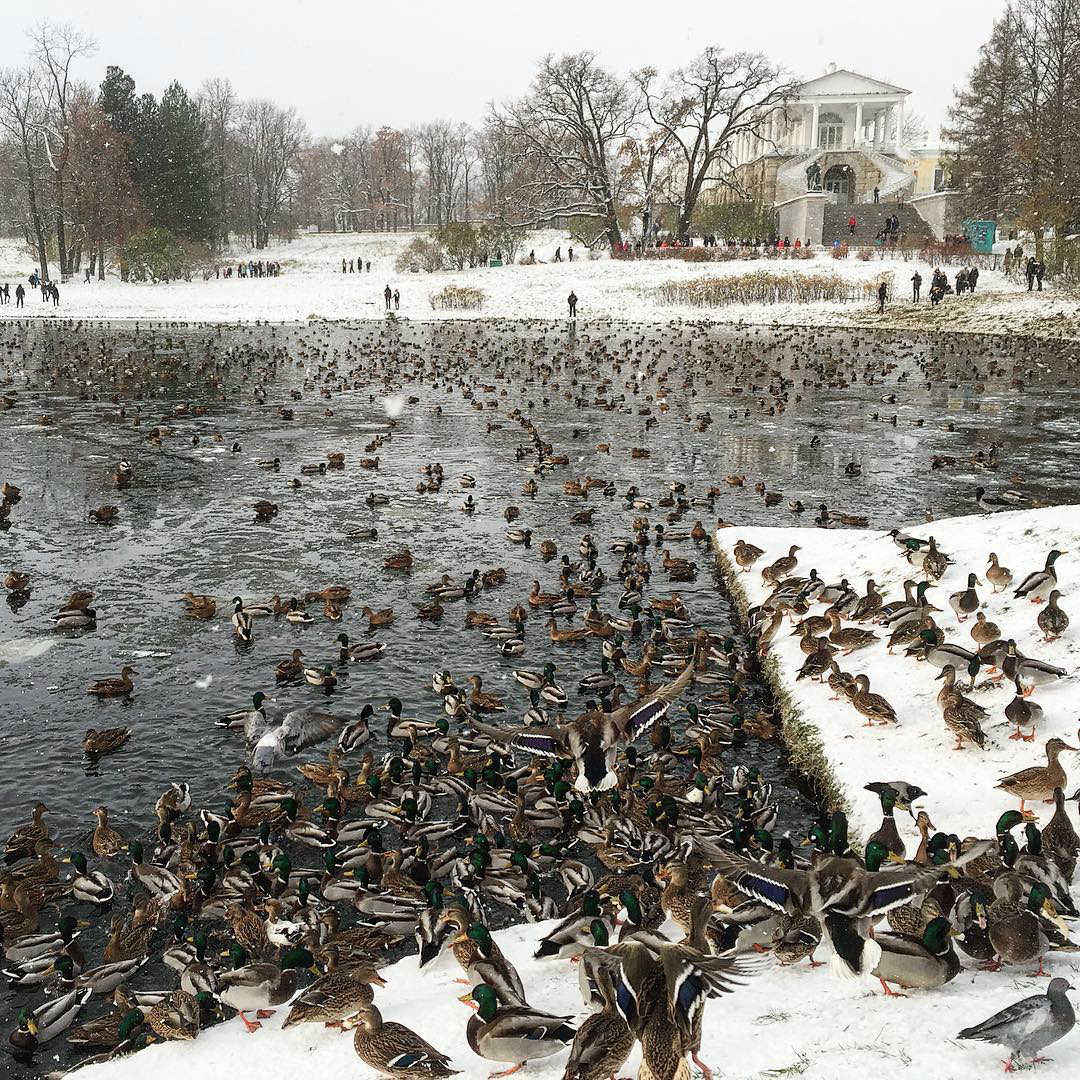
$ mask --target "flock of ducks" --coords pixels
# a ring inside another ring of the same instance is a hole
[[[222,610],[237,647],[256,651],[275,636],[263,627],[363,619],[362,629],[337,634],[337,660],[309,665],[302,647],[268,660],[265,687],[218,722],[244,739],[247,760],[207,805],[194,806],[188,782],[171,782],[155,804],[156,830],[142,837],[120,835],[101,805],[86,843],[67,844],[65,875],[42,801],[7,841],[0,899],[6,974],[25,998],[9,1045],[28,1056],[61,1036],[96,1061],[132,1052],[157,1039],[187,1040],[231,1012],[253,1033],[270,1011],[288,1008],[284,1026],[312,1023],[350,1030],[357,1057],[386,1077],[451,1076],[455,1063],[412,1027],[382,1019],[380,968],[414,944],[421,970],[447,951],[468,983],[466,1037],[473,1054],[514,1071],[535,1059],[566,1053],[566,1080],[606,1080],[639,1044],[646,1080],[683,1080],[701,1060],[704,1005],[755,977],[767,951],[782,965],[810,961],[823,941],[836,974],[875,974],[885,986],[939,988],[962,970],[956,949],[985,964],[1031,964],[1064,937],[1069,884],[1080,848],[1056,771],[1009,791],[1043,793],[1050,778],[1058,812],[1042,832],[1020,810],[1002,816],[992,838],[957,838],[918,818],[922,842],[909,860],[892,816],[924,792],[901,782],[876,783],[884,820],[860,856],[850,847],[843,813],[825,815],[797,840],[776,828],[783,809],[760,771],[737,761],[742,748],[777,735],[777,717],[750,704],[762,653],[789,613],[799,617],[809,676],[827,681],[873,724],[896,716],[864,676],[848,677],[834,658],[885,640],[863,624],[882,619],[889,641],[942,668],[945,722],[961,743],[978,741],[961,681],[993,662],[1031,710],[1030,690],[1056,675],[976,620],[987,640],[957,653],[937,627],[925,587],[948,562],[932,540],[896,536],[901,555],[927,577],[895,601],[797,575],[797,546],[763,570],[773,590],[749,647],[705,630],[677,589],[699,576],[696,560],[670,550],[681,542],[711,561],[710,529],[699,519],[747,478],[731,474],[723,487],[675,481],[661,491],[580,474],[531,419],[534,402],[500,403],[496,383],[511,359],[480,362],[479,347],[459,331],[439,372],[395,339],[359,354],[308,341],[278,342],[214,348],[190,370],[165,355],[141,371],[101,349],[70,352],[56,339],[41,374],[46,387],[114,381],[120,422],[142,427],[145,409],[118,399],[184,371],[215,390],[237,381],[264,404],[269,384],[296,362],[309,368],[301,398],[369,388],[374,369],[388,386],[409,372],[488,414],[487,432],[517,430],[522,505],[504,505],[504,540],[540,574],[503,618],[486,609],[507,580],[506,567],[443,574],[416,597],[410,617],[438,623],[463,603],[465,624],[498,661],[546,644],[551,659],[513,670],[516,701],[486,690],[481,672],[432,671],[430,717],[410,716],[399,697],[387,697],[385,731],[371,706],[347,717],[334,704],[351,666],[377,662],[387,647],[377,634],[403,617],[392,608],[356,607],[347,584],[264,601],[187,591],[184,617],[212,623]],[[704,433],[715,419],[692,399],[728,371],[744,401],[728,419],[781,415],[808,389],[887,378],[893,364],[859,370],[832,344],[782,377],[771,368],[783,343],[762,341],[763,360],[735,383],[736,348],[714,344],[684,368],[660,338],[643,333],[585,343],[578,373],[541,338],[518,349],[544,402],[638,413],[650,431],[672,410],[668,380],[681,379],[686,422]],[[573,958],[586,1019],[539,1010],[491,932],[500,921],[537,922],[536,959],[553,964]],[[1031,1057],[1063,1027],[1061,979],[1043,997],[969,1032]],[[404,421],[391,419],[356,460],[341,450],[300,466],[288,489],[346,475],[354,462],[378,483]],[[575,548],[546,537],[530,502],[553,482],[564,476],[562,498],[581,502],[568,521],[585,530]],[[462,488],[465,521],[483,514],[499,498],[468,472],[453,480],[434,462],[423,468],[418,494]],[[1048,598],[1038,623],[1050,639],[1066,629],[1053,556],[1023,595]],[[67,634],[92,633],[99,615],[85,589],[60,603],[53,624]],[[87,729],[83,749],[98,760],[139,742],[129,727]],[[85,689],[99,699],[131,698],[140,672],[128,665]],[[603,546],[593,533],[598,504],[623,512],[629,527]],[[410,581],[418,558],[402,547],[374,559],[383,573]],[[312,686],[319,701],[286,709],[270,699],[268,687]],[[255,522],[273,529],[282,519],[281,495],[249,503]],[[137,491],[139,459],[133,453],[110,474],[117,492]],[[16,612],[39,583],[13,569],[4,580]],[[576,685],[559,686],[561,656],[594,658]],[[18,526],[19,489],[5,482],[0,526]],[[95,527],[124,520],[124,497],[90,512]],[[820,526],[865,524],[865,517],[819,506]],[[999,361],[971,358],[953,341],[951,362],[998,374]],[[90,957],[86,921],[109,929],[100,955]],[[164,420],[146,434],[150,447],[178,438]],[[363,500],[372,511],[393,504],[394,492],[371,490]],[[764,554],[741,543],[735,560],[748,571]],[[761,481],[754,490],[767,509],[784,500]],[[269,477],[288,469],[277,456],[254,462]],[[363,524],[348,537],[378,544],[379,529]],[[209,415],[206,406],[178,405],[174,418]],[[962,594],[952,607],[966,619],[979,606]],[[997,585],[1007,572],[993,556],[986,577]],[[468,372],[477,363],[492,369],[479,386]],[[621,450],[603,442],[595,450],[605,463]],[[628,460],[649,458],[649,447],[628,447]]]

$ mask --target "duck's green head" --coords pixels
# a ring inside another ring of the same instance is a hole
[[[895,795],[891,789],[886,788],[880,793],[879,797],[882,811],[885,816],[892,815],[896,806],[896,799]]]
[[[588,889],[582,895],[582,904],[580,914],[585,917],[593,918],[601,916],[599,904],[600,896],[596,889]]]
[[[260,691],[256,691],[252,697],[252,702],[253,706],[256,711],[261,711],[263,703],[266,699],[266,695]]]
[[[258,852],[253,849],[249,849],[244,852],[240,858],[240,865],[250,873],[254,875],[260,872],[261,866]]]
[[[1052,566],[1057,559],[1066,553],[1057,549],[1053,549],[1048,554],[1046,562],[1046,566]]]
[[[927,644],[932,645],[937,644],[937,639],[936,632],[931,629],[923,629],[919,634],[920,639]]]
[[[272,861],[271,866],[278,874],[281,881],[287,881],[288,877],[292,870],[292,865],[291,860],[287,854],[283,852],[279,852]]]
[[[1016,827],[1026,820],[1025,815],[1016,810],[1010,810],[1003,813],[999,818],[997,822],[995,831],[998,836],[1010,832]]]
[[[295,821],[299,812],[299,805],[296,798],[288,797],[281,800],[280,805],[282,809],[290,821]]]
[[[497,998],[495,992],[489,985],[482,983],[474,987],[471,993],[472,999],[477,1003],[479,1018],[487,1024],[494,1019],[498,1008]]]
[[[342,814],[342,805],[338,797],[330,796],[323,801],[321,807],[324,818],[330,820],[339,820]]]
[[[1029,910],[1038,913],[1045,910],[1048,914],[1053,911],[1052,905],[1050,904],[1048,888],[1040,883],[1036,883],[1032,886],[1028,896],[1028,901],[1027,906]]]
[[[825,850],[827,846],[827,836],[825,828],[819,823],[814,823],[808,830],[805,838],[803,842],[804,846],[812,846],[818,850]]]
[[[308,968],[315,970],[315,960],[310,951],[305,948],[291,948],[284,951],[279,962],[279,966],[281,970]]]
[[[66,945],[73,939],[78,928],[78,922],[73,916],[67,915],[63,915],[57,920],[56,927]]]
[[[514,851],[510,856],[510,864],[524,873],[528,873],[529,865],[526,857],[521,851]]]
[[[930,921],[924,929],[923,934],[923,945],[931,953],[936,956],[942,956],[951,949],[951,938],[957,935],[949,920],[941,915]]]
[[[845,814],[841,811],[835,811],[830,820],[829,835],[829,849],[834,855],[843,856],[849,850],[848,837],[848,822]]]
[[[241,968],[247,963],[248,957],[247,951],[240,944],[233,944],[230,948],[228,954],[233,970]]]
[[[643,917],[639,901],[637,896],[631,889],[625,889],[620,892],[619,898],[623,908],[626,911],[627,919],[636,926],[640,926],[642,922]]]
[[[205,960],[205,954],[208,947],[208,940],[204,932],[199,931],[194,935],[193,942],[197,959],[200,963]]]
[[[54,963],[55,970],[59,975],[62,980],[69,981],[75,977],[74,963],[72,957],[65,953],[58,956]]]
[[[1025,834],[1027,842],[1027,850],[1030,855],[1039,856],[1042,851],[1042,835],[1038,826],[1033,822],[1027,822],[1025,825]]]
[[[136,1007],[123,1014],[118,1030],[118,1036],[119,1042],[123,1043],[128,1039],[137,1031],[144,1021],[144,1017],[142,1011]]]
[[[596,947],[603,948],[607,947],[609,943],[609,934],[607,926],[602,919],[597,918],[592,920],[589,928],[593,943]]]
[[[423,890],[424,894],[428,901],[430,907],[437,910],[441,910],[444,905],[444,892],[442,884],[433,878],[424,885]]]
[[[884,862],[888,859],[890,853],[884,845],[877,841],[870,841],[866,846],[864,858],[866,869],[871,872],[875,872],[879,870]]]
[[[86,855],[79,851],[71,851],[69,859],[77,874],[84,875],[88,872],[88,867]]]
[[[131,840],[128,845],[128,851],[133,863],[137,865],[142,863],[144,855],[142,843],[137,840]]]
[[[752,837],[756,846],[765,850],[765,851],[772,852],[774,848],[774,842],[772,834],[768,829],[760,828],[753,831]]]
[[[400,718],[402,713],[403,706],[401,700],[396,697],[391,697],[386,704],[386,708],[390,711],[394,718]]]
[[[217,876],[217,872],[213,866],[202,866],[196,873],[196,879],[200,891],[204,897],[209,897],[212,892],[216,882]]]
[[[467,938],[476,943],[484,957],[490,957],[494,944],[489,930],[483,923],[472,923],[466,931]]]

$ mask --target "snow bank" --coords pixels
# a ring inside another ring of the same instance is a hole
[[[394,268],[396,258],[415,234],[309,234],[258,252],[237,250],[221,258],[222,266],[250,258],[280,261],[284,270],[279,278],[212,280],[157,285],[122,283],[116,278],[85,284],[79,277],[63,285],[59,310],[41,301],[39,293],[30,292],[21,315],[37,318],[128,318],[233,322],[248,320],[367,319],[384,317],[383,287],[387,284],[401,292],[400,316],[414,319],[481,318],[563,318],[570,289],[579,296],[579,319],[682,319],[732,323],[895,326],[1080,337],[1080,304],[1052,291],[1029,297],[1018,283],[990,270],[981,275],[977,296],[949,297],[936,309],[906,302],[908,281],[917,268],[927,283],[932,271],[925,264],[895,260],[832,260],[825,251],[810,261],[739,260],[710,264],[690,264],[675,259],[631,261],[587,258],[576,244],[574,263],[565,262],[570,240],[564,233],[548,230],[533,234],[524,250],[535,249],[538,265],[399,275]],[[651,294],[655,286],[672,281],[750,273],[763,268],[796,274],[838,272],[857,286],[884,272],[894,272],[898,296],[882,317],[867,302],[731,306],[709,310],[660,304]],[[488,296],[481,313],[432,311],[428,297],[449,284],[476,286]],[[23,245],[0,241],[0,283],[25,281],[33,265]],[[341,275],[342,258],[371,261],[371,273]],[[0,309],[0,320],[17,316],[14,303]],[[564,262],[550,262],[560,245]]]
[[[965,588],[969,571],[983,577],[991,550],[1014,575],[1014,585],[996,595],[988,582],[976,589],[987,619],[998,624],[1004,638],[1016,638],[1018,651],[1064,668],[1071,674],[1054,684],[1037,688],[1033,697],[1045,710],[1033,744],[1007,738],[1016,728],[1005,719],[1004,710],[1015,694],[1012,684],[990,682],[984,671],[970,696],[989,711],[986,748],[954,752],[955,738],[945,726],[936,700],[939,669],[886,649],[887,630],[875,628],[883,641],[837,659],[844,671],[869,676],[872,690],[888,699],[898,713],[897,725],[866,727],[863,716],[845,701],[832,701],[829,685],[795,678],[805,658],[786,623],[769,645],[782,691],[820,746],[832,776],[848,804],[852,835],[864,840],[882,821],[877,796],[862,789],[866,782],[903,779],[926,789],[925,807],[938,828],[964,835],[990,836],[999,814],[1019,804],[994,786],[1001,777],[1031,765],[1045,764],[1044,741],[1057,735],[1076,747],[1080,696],[1080,611],[1070,611],[1071,586],[1080,552],[1080,506],[1061,507],[961,517],[908,527],[905,531],[923,538],[932,535],[954,561],[941,580],[926,593],[947,640],[974,650],[969,631],[976,617],[959,624],[948,597]],[[888,534],[881,531],[731,527],[716,533],[720,551],[733,567],[732,548],[741,538],[766,552],[750,572],[728,575],[752,606],[768,595],[759,572],[795,544],[799,545],[797,574],[813,568],[830,584],[846,576],[856,592],[864,593],[867,578],[874,579],[887,602],[902,597],[905,578],[921,579]],[[1028,573],[1043,567],[1049,549],[1068,551],[1057,563],[1063,608],[1074,620],[1063,637],[1047,645],[1035,622],[1040,607],[1012,595],[1016,584]],[[1067,796],[1080,786],[1080,755],[1065,753],[1060,760],[1072,778]],[[918,836],[906,815],[896,814],[904,838],[917,844]],[[1054,807],[1030,806],[1045,826]]]
[[[912,992],[907,1000],[885,998],[878,987],[836,980],[823,968],[781,968],[767,961],[762,973],[735,993],[707,1003],[701,1057],[720,1080],[742,1080],[754,1077],[926,1077],[976,1080],[1000,1069],[1001,1051],[993,1045],[953,1042],[955,1033],[1026,995],[1045,991],[1046,980],[1021,975],[967,970],[945,988],[929,993]],[[288,1009],[280,1009],[253,1035],[246,1034],[237,1018],[205,1031],[192,1043],[157,1043],[130,1058],[80,1070],[85,1080],[190,1080],[191,1076],[226,1077],[236,1080],[295,1080],[303,1076],[367,1077],[376,1075],[354,1055],[351,1036],[313,1024],[279,1030]],[[461,972],[447,955],[419,973],[412,955],[382,972],[388,986],[376,991],[376,1002],[386,1019],[408,1024],[448,1055],[465,1080],[484,1080],[501,1065],[476,1057],[466,1044],[465,1029],[471,1011],[456,999],[466,988],[454,981]],[[495,934],[500,947],[518,969],[531,1005],[558,1013],[582,1016],[576,966],[566,961],[532,961],[531,956],[547,924],[525,925]],[[1080,1048],[1075,1035],[1050,1049],[1055,1063],[1040,1067],[1038,1075],[1046,1080],[1073,1076],[1080,1063]],[[525,1075],[536,1080],[560,1080],[567,1054],[529,1063]],[[635,1076],[640,1059],[637,1047],[619,1074]],[[1050,967],[1061,975],[1073,969],[1056,954]]]

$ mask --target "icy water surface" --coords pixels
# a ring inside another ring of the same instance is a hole
[[[591,534],[610,578],[620,564],[611,542],[631,538],[637,517],[685,537],[693,523],[810,524],[819,506],[867,516],[873,526],[974,511],[973,488],[1015,487],[1047,503],[1076,500],[1080,483],[1076,380],[1071,359],[1000,341],[839,333],[587,324],[572,333],[564,324],[384,324],[239,327],[55,324],[0,328],[0,367],[17,399],[0,417],[0,479],[23,488],[0,540],[0,569],[31,573],[30,599],[0,606],[0,832],[10,832],[42,797],[63,847],[88,845],[94,807],[106,804],[113,824],[130,837],[150,829],[153,803],[172,779],[189,781],[194,805],[224,809],[227,779],[244,759],[243,738],[212,723],[262,688],[282,707],[324,700],[307,684],[274,687],[274,666],[299,647],[310,665],[337,664],[337,633],[370,638],[360,607],[394,608],[397,621],[373,634],[387,646],[379,661],[350,666],[326,706],[344,717],[400,696],[407,714],[434,720],[441,704],[429,688],[433,670],[483,674],[485,690],[507,698],[511,718],[527,709],[527,696],[509,672],[553,661],[575,707],[578,678],[599,667],[600,644],[553,646],[539,617],[529,618],[524,655],[505,659],[463,617],[470,607],[505,617],[537,578],[546,593],[557,588],[559,561],[545,562],[537,547],[546,538],[576,562],[582,535]],[[231,633],[229,597],[289,597],[334,583],[353,588],[341,623],[328,621],[314,602],[310,627],[270,618],[256,621],[254,647],[240,647]],[[680,538],[666,546],[700,566],[695,581],[671,583],[653,545],[650,596],[681,595],[696,622],[721,636],[739,632],[706,550]],[[763,769],[781,806],[776,830],[801,833],[816,810],[775,743],[752,738],[737,760]],[[441,623],[419,622],[414,608],[429,601],[423,587],[445,573],[462,580],[474,568],[506,568],[507,583],[470,601],[448,603]],[[93,589],[97,630],[65,638],[50,629],[57,606],[75,587]],[[127,747],[94,763],[82,754],[83,731],[119,725],[134,729]],[[85,686],[126,664],[136,668],[136,692],[127,700],[96,701]],[[515,410],[569,463],[534,478],[530,440]],[[179,596],[187,590],[219,597],[219,615],[205,624],[185,618]],[[563,482],[592,475],[615,484],[616,496],[568,497]],[[531,549],[509,542],[502,510],[519,506],[517,525],[534,531]],[[386,572],[383,558],[408,546],[416,560],[411,576]],[[418,493],[423,466],[439,462],[446,477],[440,493]],[[299,467],[344,452],[345,469],[301,476]],[[257,524],[251,506],[264,497],[280,504],[276,519]],[[135,481],[122,491],[110,479],[120,458],[130,460]],[[970,458],[1002,442],[997,469],[977,469]],[[121,508],[112,526],[89,521],[88,511],[106,503]],[[673,483],[698,501],[670,520]],[[615,610],[622,587],[609,579],[599,597],[601,610]],[[759,480],[783,498],[770,508],[752,488]],[[25,994],[0,1002],[7,1028]],[[365,449],[392,418],[392,437],[374,452]],[[351,529],[376,527],[378,540],[347,539]],[[594,507],[592,525],[570,525],[573,513]],[[389,505],[371,508],[364,500],[372,491],[387,494]],[[632,485],[652,508],[635,507],[624,497]],[[751,705],[767,705],[763,689],[751,685]],[[280,472],[263,471],[255,463],[278,457]],[[479,508],[471,516],[458,509],[470,493]],[[796,499],[808,509],[799,519],[787,507]],[[521,492],[530,477],[539,485],[535,498]],[[477,479],[469,492],[458,483],[463,472]],[[724,482],[731,474],[746,474],[742,488]],[[378,453],[379,470],[359,467]]]

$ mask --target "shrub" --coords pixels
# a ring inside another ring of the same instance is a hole
[[[470,267],[475,266],[479,255],[477,234],[469,223],[450,222],[438,227],[433,234],[433,241],[439,245],[452,267],[462,270],[467,263]]]
[[[894,287],[895,275],[892,271],[887,271],[879,274],[872,279],[863,284],[863,288],[864,298],[870,301],[876,301],[878,289],[881,283],[885,283],[887,288],[887,296],[891,298],[893,294]]]
[[[841,275],[834,272],[807,274],[761,269],[746,274],[686,281],[670,282],[652,291],[663,303],[704,307],[716,307],[737,304],[808,303],[820,301],[844,301],[848,294],[849,284]]]
[[[433,310],[479,310],[487,299],[484,291],[478,288],[465,286],[447,285],[440,291],[431,295],[430,303]]]
[[[860,247],[856,253],[856,257],[861,261],[869,261],[872,259],[874,252],[874,248],[864,247]]]
[[[424,236],[416,236],[408,245],[395,261],[395,269],[400,273],[425,271],[429,273],[445,269],[444,255],[441,245]]]
[[[194,273],[206,270],[209,262],[209,252],[201,246],[178,237],[169,229],[156,227],[141,232],[131,237],[121,248],[121,260],[127,270],[130,280],[138,282],[149,281],[155,283],[181,279],[190,281]]]

